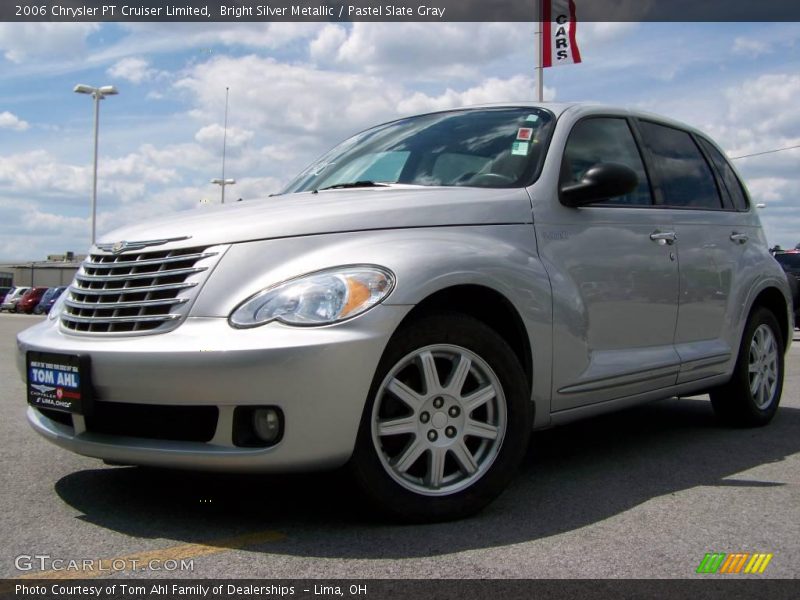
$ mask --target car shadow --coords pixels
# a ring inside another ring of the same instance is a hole
[[[672,399],[534,434],[525,463],[509,488],[482,513],[465,521],[415,526],[392,524],[370,512],[344,471],[290,476],[238,475],[165,471],[133,467],[107,467],[72,473],[56,482],[55,491],[68,504],[83,514],[80,518],[104,528],[139,538],[164,538],[185,542],[206,542],[264,530],[279,531],[287,536],[280,541],[251,546],[247,550],[299,556],[351,558],[413,558],[531,541],[584,527],[624,512],[651,499],[699,486],[773,486],[781,483],[754,481],[736,475],[757,466],[779,461],[800,450],[800,409],[781,408],[770,426],[757,429],[734,429],[718,426],[708,401],[693,399]]]

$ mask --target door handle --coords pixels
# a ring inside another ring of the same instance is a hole
[[[743,233],[733,232],[729,239],[733,242],[737,242],[740,244],[745,244],[749,240],[749,236]]]
[[[651,240],[661,245],[671,245],[675,243],[677,239],[677,236],[675,232],[665,232],[655,231],[649,235]]]

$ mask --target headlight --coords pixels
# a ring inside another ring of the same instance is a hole
[[[266,289],[243,302],[230,314],[229,321],[233,327],[246,328],[262,325],[274,320],[293,326],[313,326],[326,325],[352,318],[363,313],[380,302],[392,291],[395,281],[393,273],[381,267],[368,265],[338,267],[311,273]]]
[[[54,320],[58,318],[62,311],[69,293],[69,287],[62,292],[56,300],[48,313],[48,317],[50,320]]]

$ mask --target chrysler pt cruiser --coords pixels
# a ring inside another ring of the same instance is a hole
[[[522,103],[445,111],[396,120],[359,133],[328,152],[273,197],[187,213],[115,231],[97,243],[45,321],[18,335],[18,367],[27,383],[27,419],[36,432],[67,450],[113,463],[227,471],[272,472],[331,468],[347,464],[365,494],[394,517],[418,521],[464,517],[480,509],[502,491],[520,465],[531,431],[669,396],[708,393],[720,421],[740,426],[765,426],[776,412],[782,391],[784,359],[793,326],[786,276],[768,252],[764,233],[741,179],[715,143],[694,128],[653,115],[602,106]]]

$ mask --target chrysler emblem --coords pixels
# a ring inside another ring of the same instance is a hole
[[[191,236],[184,236],[180,237],[137,241],[127,241],[123,240],[112,243],[100,243],[96,244],[97,248],[105,252],[110,252],[116,255],[129,250],[140,250],[147,247],[164,245],[168,243],[190,239]]]

